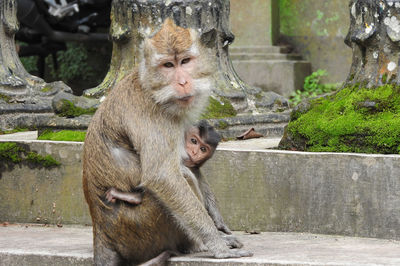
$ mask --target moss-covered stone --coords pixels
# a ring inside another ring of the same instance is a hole
[[[85,141],[86,131],[79,131],[65,130],[54,132],[50,130],[46,130],[37,138],[40,140],[44,140],[63,141],[77,141],[81,142]]]
[[[66,100],[62,100],[62,105],[59,109],[59,110],[57,114],[58,116],[67,117],[69,118],[76,117],[87,114],[91,115],[95,113],[97,109],[95,108],[90,108],[86,109],[79,107],[75,106],[71,101]]]
[[[11,134],[19,132],[25,132],[29,130],[30,129],[24,128],[16,128],[12,130],[2,131],[0,129],[0,135],[9,134]]]
[[[236,111],[228,99],[226,98],[221,97],[220,101],[212,97],[209,97],[209,104],[206,109],[206,112],[202,114],[202,119],[209,119],[218,118],[233,117],[237,115]]]
[[[10,103],[11,97],[7,95],[1,94],[0,95],[0,100],[2,100],[6,102],[6,103]]]
[[[61,164],[54,159],[51,155],[43,156],[35,152],[30,151],[26,149],[22,146],[16,143],[12,142],[0,142],[0,162],[4,162],[8,164],[29,163],[33,166],[45,167],[47,168],[57,166]]]
[[[218,129],[225,129],[229,127],[227,126],[229,126],[227,122],[220,120],[218,123]]]
[[[356,86],[344,88],[334,95],[328,97],[311,100],[306,108],[299,109],[291,115],[291,121],[286,130],[286,134],[281,142],[280,147],[286,149],[299,149],[307,151],[352,152],[394,154],[400,153],[400,87],[390,84],[371,89]]]
[[[41,90],[41,92],[45,92],[44,93],[48,92],[52,90],[52,87],[48,86],[44,86]]]

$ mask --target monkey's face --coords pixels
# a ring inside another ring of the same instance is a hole
[[[186,132],[185,139],[185,148],[188,155],[188,159],[185,159],[184,162],[185,166],[190,167],[199,167],[213,155],[215,148],[206,143],[204,139],[200,137],[199,133],[199,129],[197,127],[193,127]]]
[[[188,53],[179,55],[164,57],[159,64],[159,68],[160,72],[167,81],[170,86],[167,90],[171,90],[171,99],[174,103],[183,107],[188,107],[192,103],[195,96],[193,85],[193,81],[192,77],[196,62],[197,57],[195,55]]]
[[[195,115],[202,110],[207,100],[211,87],[210,76],[212,72],[212,66],[207,66],[206,60],[207,56],[203,51],[199,41],[198,34],[194,30],[186,29],[176,26],[172,20],[167,19],[164,23],[160,31],[151,38],[145,40],[143,49],[144,53],[143,62],[140,63],[139,74],[143,87],[149,92],[155,103],[162,107],[165,113],[177,116],[181,116],[188,113],[194,113]]]

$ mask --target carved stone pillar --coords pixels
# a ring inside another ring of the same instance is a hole
[[[346,44],[353,49],[353,60],[349,75],[346,82],[346,85],[361,83],[365,84],[369,87],[373,87],[382,85],[386,83],[393,83],[400,84],[400,70],[399,65],[400,61],[400,1],[394,1],[356,0],[352,0],[349,5],[351,22],[349,32],[345,40]]]
[[[19,26],[16,15],[17,8],[15,0],[2,0],[0,3],[0,130],[5,130],[20,127],[35,127],[54,114],[51,101],[55,94],[63,90],[69,92],[71,89],[61,82],[57,82],[49,84],[45,83],[42,79],[31,75],[27,72],[20,61],[16,50],[14,36],[17,31]]]
[[[263,110],[269,110],[275,107],[275,102],[287,107],[287,100],[271,92],[267,93],[247,85],[240,79],[233,68],[229,55],[228,48],[234,37],[230,30],[229,23],[229,0],[200,0],[196,1],[188,0],[168,0],[164,1],[156,0],[114,0],[111,13],[112,23],[110,33],[114,44],[112,60],[109,72],[102,84],[95,88],[84,91],[86,96],[99,98],[112,88],[117,81],[121,79],[131,71],[132,67],[137,64],[138,52],[141,42],[141,30],[157,31],[166,18],[172,18],[178,26],[197,29],[201,34],[202,40],[209,48],[214,49],[217,70],[214,76],[215,84],[213,91],[214,98],[228,98],[236,110],[240,112],[253,112]]]

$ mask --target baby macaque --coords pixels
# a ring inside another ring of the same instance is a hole
[[[231,232],[225,223],[219,211],[215,197],[210,189],[209,185],[201,173],[199,168],[209,159],[212,157],[221,139],[220,135],[215,130],[215,129],[204,120],[203,120],[185,132],[185,149],[188,156],[187,158],[183,158],[183,164],[191,170],[197,179],[197,180],[206,209],[213,220],[218,230],[230,235]],[[124,192],[120,191],[115,188],[110,188],[106,193],[106,200],[109,202],[114,203],[118,200],[135,205],[140,204],[143,196],[143,191],[135,189],[131,192]]]

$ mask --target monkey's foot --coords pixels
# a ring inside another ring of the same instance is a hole
[[[235,236],[231,235],[222,235],[222,237],[228,247],[233,248],[242,248],[243,246],[243,245]]]

